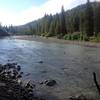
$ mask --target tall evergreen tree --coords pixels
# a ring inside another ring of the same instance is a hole
[[[86,8],[85,17],[85,29],[87,36],[92,36],[94,31],[94,19],[93,14],[94,16],[93,11],[93,9],[91,4],[89,0],[87,0]]]
[[[100,32],[100,5],[96,6],[96,3],[95,5],[95,9],[94,12],[95,10],[94,18],[95,22],[94,20],[94,30],[96,34]]]
[[[84,24],[85,20],[84,14],[85,16],[84,12],[81,12],[80,15],[80,32],[82,32],[83,33],[85,29],[85,22]]]
[[[60,32],[62,36],[66,34],[67,32],[66,26],[65,13],[63,5],[62,7],[60,17]]]
[[[59,16],[60,18],[59,14],[56,14],[55,19],[55,33],[58,37],[61,33],[60,26],[60,20]]]
[[[74,32],[78,32],[79,30],[79,25],[80,21],[79,20],[79,16],[75,14],[74,17]]]
[[[55,32],[55,34],[58,36],[60,36],[60,24],[58,20],[56,23]]]
[[[52,21],[50,25],[49,32],[50,35],[53,36],[55,32],[54,31],[55,27],[54,26],[54,22]]]

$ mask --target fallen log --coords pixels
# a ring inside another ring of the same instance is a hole
[[[99,93],[100,95],[100,87],[97,80],[96,75],[95,71],[94,73],[93,71],[93,76],[94,82],[96,86]]]

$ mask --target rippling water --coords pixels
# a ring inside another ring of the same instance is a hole
[[[16,62],[22,66],[22,70],[26,73],[30,73],[29,74],[28,76],[24,76],[26,80],[33,80],[38,83],[47,79],[53,79],[57,81],[57,85],[53,87],[42,86],[38,86],[37,89],[45,93],[48,93],[57,97],[62,100],[66,100],[70,95],[87,94],[89,94],[93,96],[97,95],[97,91],[93,82],[92,73],[94,70],[97,74],[99,78],[100,74],[100,48],[90,47],[81,46],[77,45],[67,44],[47,43],[38,42],[32,41],[20,40],[9,38],[5,39],[0,39],[0,63],[2,63],[3,64],[8,62],[8,60],[11,62]],[[39,63],[39,61],[43,61],[43,64]],[[97,80],[100,81],[100,78]]]

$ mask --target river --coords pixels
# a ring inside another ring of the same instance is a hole
[[[30,75],[24,75],[25,80],[31,80],[37,82],[37,83],[49,79],[53,79],[57,81],[57,85],[50,87],[43,85],[39,85],[37,86],[37,90],[39,90],[43,93],[47,93],[55,96],[61,100],[68,100],[66,99],[70,96],[79,95],[81,94],[93,96],[95,99],[95,96],[98,96],[98,93],[94,83],[93,80],[92,72],[96,72],[98,77],[98,81],[100,82],[100,77],[99,79],[100,73],[100,48],[77,45],[71,44],[50,43],[45,43],[33,41],[24,40],[20,40],[11,38],[6,38],[4,39],[0,39],[0,63],[3,64],[4,64],[8,62],[16,62],[23,67],[22,68],[22,69],[24,73],[28,73]],[[38,63],[41,61],[43,61],[43,63]]]

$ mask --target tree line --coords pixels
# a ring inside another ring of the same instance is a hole
[[[87,3],[83,5],[81,5],[77,7],[67,11],[65,11],[63,6],[62,5],[61,12],[62,13],[58,13],[54,15],[50,14],[51,15],[45,14],[43,18],[37,20],[29,23],[25,25],[14,27],[13,26],[7,27],[7,30],[12,33],[16,34],[20,34],[35,35],[39,35],[48,37],[53,36],[55,36],[59,38],[72,39],[84,39],[88,40],[89,37],[97,36],[99,34],[100,30],[100,3],[98,2],[92,2],[92,3],[88,0],[87,1]]]

